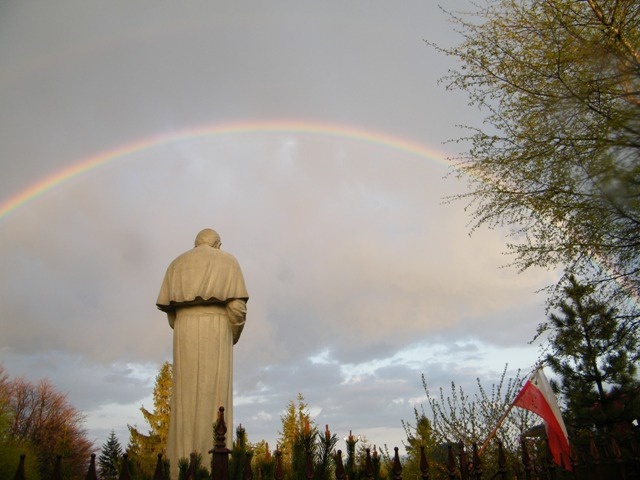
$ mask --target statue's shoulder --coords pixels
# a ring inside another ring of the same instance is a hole
[[[220,255],[225,258],[236,261],[236,258],[231,253],[218,249],[214,249],[217,254]]]
[[[239,268],[239,264],[235,256],[225,251],[217,249],[218,254],[217,260],[219,259],[221,261],[227,264],[232,265],[236,268]]]

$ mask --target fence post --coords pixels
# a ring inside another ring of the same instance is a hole
[[[214,430],[215,436],[215,441],[214,448],[207,453],[213,454],[212,463],[212,480],[227,480],[228,476],[228,471],[229,455],[231,452],[226,446],[226,437],[227,427],[224,418],[224,407],[220,406],[218,413],[218,418],[216,422]]]

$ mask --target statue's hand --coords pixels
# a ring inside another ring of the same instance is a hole
[[[226,307],[232,332],[234,346],[237,343],[243,330],[246,319],[246,302],[243,300],[237,299],[233,299],[227,302]]]

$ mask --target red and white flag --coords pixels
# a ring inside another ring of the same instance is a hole
[[[570,471],[569,447],[567,431],[561,415],[557,401],[549,383],[540,367],[525,384],[514,401],[514,405],[531,411],[539,416],[544,420],[550,449],[553,457],[556,464],[561,465]]]

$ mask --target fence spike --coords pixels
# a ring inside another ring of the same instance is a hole
[[[402,467],[399,456],[399,451],[398,447],[394,447],[394,457],[392,470],[393,474],[393,480],[402,480]]]
[[[633,463],[636,468],[640,467],[640,447],[634,435],[630,434],[628,437],[628,442],[629,448],[631,452],[631,456]]]
[[[447,465],[448,475],[450,479],[455,479],[457,478],[456,471],[456,465],[454,456],[453,451],[453,445],[449,443],[447,449],[448,447]]]
[[[614,436],[610,436],[610,450],[611,454],[614,459],[614,461],[619,462],[622,460],[622,454],[617,442]]]
[[[422,480],[430,480],[430,473],[429,469],[430,469],[429,463],[425,453],[425,449],[422,444],[420,447],[420,462],[419,467],[421,472],[421,476]]]
[[[497,443],[498,445],[498,474],[501,480],[506,480],[507,476],[507,471],[506,464],[507,466],[506,456],[504,452],[504,448],[502,443],[499,439]]]
[[[307,480],[313,480],[314,476],[314,471],[312,455],[311,451],[307,451],[306,453],[305,470],[305,476]]]
[[[165,476],[164,475],[164,464],[162,460],[162,453],[158,453],[157,455],[157,459],[153,480],[164,480]]]
[[[469,466],[468,457],[466,452],[465,447],[462,441],[459,441],[458,445],[459,449],[459,454],[460,476],[461,480],[469,480]]]
[[[54,466],[54,470],[52,474],[52,480],[62,480],[61,466],[62,456],[60,455],[56,455],[56,461]]]
[[[478,447],[476,443],[473,443],[472,464],[472,475],[476,480],[480,480],[482,475],[482,463],[478,451]]]
[[[569,459],[572,470],[575,472],[577,467],[579,466],[579,459],[578,454],[571,439],[569,439]]]
[[[274,451],[276,462],[274,473],[274,476],[275,480],[283,480],[284,476],[284,473],[282,463],[282,454],[277,445],[275,453]]]
[[[548,437],[545,442],[546,448],[546,467],[548,474],[549,480],[555,480],[556,476],[556,465],[555,460],[553,456],[549,442]],[[562,457],[561,460],[562,462]]]
[[[337,450],[335,457],[336,466],[335,467],[335,474],[336,480],[345,480],[346,476],[346,474],[344,466],[342,459],[342,452],[341,450]]]
[[[597,466],[599,464],[600,460],[600,454],[597,447],[594,439],[592,435],[590,438],[589,447],[589,452],[591,459],[591,463],[592,463]]]
[[[610,449],[611,455],[618,471],[618,476],[621,480],[625,480],[626,476],[623,463],[622,453],[616,440],[612,434],[610,440]]]
[[[88,480],[97,480],[97,477],[95,461],[96,456],[95,453],[92,453],[88,470],[85,479]],[[59,455],[56,460],[56,468],[54,471],[53,480],[62,480],[60,469],[60,461],[61,457]],[[55,475],[57,470],[57,476]]]
[[[531,460],[527,446],[526,441],[523,437],[521,440],[522,454],[522,463],[524,468],[526,480],[531,480],[532,464]]]
[[[222,447],[226,447],[226,438],[227,428],[226,423],[224,417],[224,407],[220,405],[217,420],[215,426],[215,441],[214,448]]]
[[[25,477],[25,461],[26,455],[21,453],[18,467],[14,476],[14,480],[26,480]]]
[[[124,452],[122,459],[122,466],[120,475],[118,480],[131,480],[129,469],[128,453]]]
[[[198,463],[197,458],[197,456],[195,452],[190,453],[190,458],[189,465],[187,471],[186,480],[197,480],[197,476],[196,465]]]
[[[251,467],[251,463],[253,454],[249,451],[250,452],[246,452],[245,461],[245,463],[243,469],[243,474],[242,479],[245,480],[253,480],[253,472]],[[260,472],[257,473],[260,475]]]
[[[364,469],[365,478],[370,479],[370,480],[374,478],[374,472],[370,449],[366,447],[365,452],[366,453],[365,460],[365,471]]]

